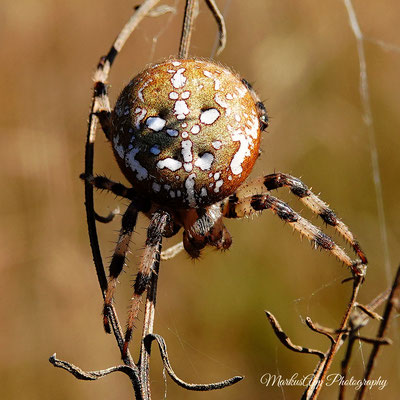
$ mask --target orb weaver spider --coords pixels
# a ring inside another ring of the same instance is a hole
[[[109,274],[104,295],[103,321],[106,332],[110,332],[110,312],[118,278],[123,269],[129,244],[139,212],[145,214],[150,220],[144,252],[134,286],[122,353],[126,356],[134,324],[139,312],[142,295],[148,290],[152,275],[158,273],[163,237],[171,237],[183,230],[183,247],[192,258],[198,258],[205,246],[213,246],[221,250],[229,249],[233,241],[223,222],[224,218],[241,218],[268,209],[312,242],[316,247],[328,251],[349,267],[354,275],[363,276],[367,259],[351,231],[319,197],[297,178],[283,173],[275,173],[245,182],[258,158],[261,137],[268,125],[268,116],[264,105],[250,84],[228,68],[210,60],[188,57],[188,40],[182,41],[178,57],[168,59],[148,67],[131,80],[119,97],[113,110],[110,106],[106,82],[112,63],[135,26],[134,23],[128,30],[124,28],[106,57],[102,57],[95,74],[93,107],[90,115],[88,143],[93,145],[97,118],[112,147],[115,158],[122,172],[132,186],[128,187],[102,176],[94,176],[89,166],[81,176],[88,186],[109,191],[131,201],[122,218],[122,225],[117,243],[109,268]],[[352,247],[359,258],[355,262],[327,235],[269,192],[285,186],[327,224],[333,226]],[[220,14],[213,1],[207,2],[217,20]],[[145,13],[149,11],[142,6],[140,12]]]

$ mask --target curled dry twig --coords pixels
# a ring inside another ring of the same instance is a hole
[[[270,312],[266,311],[267,317],[276,335],[283,345],[292,351],[307,354],[313,354],[318,356],[320,360],[315,369],[313,374],[313,378],[302,397],[304,399],[316,399],[321,389],[332,361],[340,348],[348,338],[348,346],[342,364],[341,377],[346,380],[348,367],[355,341],[360,340],[373,346],[363,378],[363,382],[367,382],[371,374],[380,346],[393,344],[391,340],[385,337],[392,314],[394,309],[399,309],[400,293],[400,265],[399,267],[392,288],[390,288],[378,296],[367,305],[362,305],[356,302],[356,300],[363,277],[355,277],[353,287],[352,294],[340,327],[335,330],[324,328],[313,322],[307,316],[306,321],[307,326],[314,332],[325,335],[331,341],[331,346],[325,353],[293,344],[289,337],[280,326],[277,320]],[[376,338],[361,337],[358,333],[360,329],[367,325],[370,319],[381,320],[380,326]],[[361,400],[364,396],[367,385],[363,384],[360,388],[356,395],[356,399]],[[379,305],[388,300],[382,317],[374,311]],[[345,385],[339,385],[339,400],[344,399]]]
[[[142,383],[140,377],[140,369],[136,365],[132,367],[128,365],[120,365],[111,367],[103,370],[93,371],[83,371],[82,369],[75,365],[66,361],[57,359],[54,353],[49,360],[52,365],[58,368],[61,368],[69,372],[80,380],[97,380],[115,372],[121,372],[127,375],[131,381],[136,395],[136,399],[145,399],[142,395]],[[164,368],[174,382],[185,389],[195,391],[208,391],[220,389],[233,385],[244,378],[240,376],[236,376],[229,379],[218,382],[206,384],[200,384],[188,383],[177,376],[172,367],[169,358],[165,341],[160,335],[154,334],[149,334],[144,338],[143,342],[149,353],[152,342],[156,340],[159,348]]]
[[[355,275],[353,278],[353,287],[351,297],[346,309],[344,316],[335,336],[334,338],[331,333],[324,329],[315,325],[309,318],[307,321],[307,326],[313,331],[327,336],[331,342],[331,345],[327,352],[324,353],[317,350],[313,350],[300,346],[294,346],[287,335],[283,331],[280,327],[275,317],[271,318],[272,314],[266,311],[267,317],[280,341],[291,350],[296,352],[319,355],[320,360],[314,371],[313,377],[305,391],[302,398],[305,399],[316,399],[321,389],[332,362],[336,354],[342,343],[343,336],[347,333],[347,326],[352,311],[355,305],[357,296],[361,285],[363,281],[363,276],[359,275]]]

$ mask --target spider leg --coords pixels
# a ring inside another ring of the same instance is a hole
[[[349,229],[336,215],[329,207],[329,205],[323,201],[316,195],[299,179],[283,173],[274,173],[254,180],[237,192],[240,197],[240,193],[248,193],[252,189],[260,187],[264,192],[266,187],[268,191],[284,187],[288,187],[293,194],[298,197],[303,204],[316,214],[327,224],[335,228],[335,229],[352,247],[354,251],[361,260],[363,264],[367,264],[367,258],[353,234]]]
[[[107,55],[102,57],[101,57],[94,75],[94,93],[91,114],[97,116],[104,132],[107,138],[110,139],[112,126],[111,117],[112,113],[108,96],[106,83],[112,64],[124,45],[126,41],[140,22],[158,2],[158,0],[149,1],[148,0],[141,5],[130,18],[121,31],[113,43]]]
[[[363,274],[363,268],[359,268],[363,261],[354,261],[346,254],[344,250],[335,243],[331,238],[310,222],[297,213],[287,204],[281,200],[274,197],[268,194],[258,194],[250,196],[244,197],[240,199],[236,195],[232,195],[221,204],[222,214],[228,218],[240,218],[251,215],[255,212],[261,211],[269,209],[282,220],[290,225],[302,235],[307,237],[313,243],[316,248],[321,248],[330,252],[346,265],[351,268],[354,274],[359,275]]]
[[[107,216],[103,216],[95,212],[95,215],[96,221],[106,224],[111,222],[114,220],[115,216],[119,214],[119,207],[117,207],[117,208],[110,212]]]
[[[97,189],[105,190],[109,191],[118,196],[132,200],[136,199],[134,190],[132,188],[128,188],[122,184],[111,180],[103,176],[97,176],[81,174],[79,177],[87,182]]]
[[[151,219],[147,232],[146,246],[141,261],[140,266],[134,285],[134,292],[131,301],[131,305],[128,318],[123,351],[123,356],[126,354],[130,340],[131,340],[134,323],[138,315],[140,307],[142,295],[148,288],[151,281],[152,275],[159,265],[162,246],[162,239],[170,223],[171,219],[170,215],[166,212],[161,210],[154,213]]]
[[[126,254],[129,248],[130,241],[137,219],[138,211],[133,202],[128,207],[122,218],[122,225],[116,247],[113,254],[109,269],[109,275],[107,288],[104,299],[103,318],[104,328],[107,333],[111,333],[109,321],[109,310],[111,306],[116,286],[118,282],[118,278],[124,266],[125,262]]]

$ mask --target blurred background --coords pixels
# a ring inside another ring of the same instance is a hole
[[[114,338],[103,333],[101,315],[102,301],[91,257],[84,212],[83,183],[77,178],[83,170],[84,144],[94,68],[132,12],[133,0],[98,1],[3,0],[0,5],[0,84],[2,89],[0,118],[1,200],[0,258],[1,275],[0,376],[2,399],[125,399],[134,397],[127,377],[118,373],[93,383],[78,381],[65,371],[54,369],[47,360],[52,353],[89,371],[120,364]],[[356,13],[366,40],[365,47],[376,147],[369,139],[363,116],[359,90],[359,65],[356,44],[342,0],[258,1],[218,0],[226,19],[228,34],[227,48],[217,60],[231,67],[251,82],[265,103],[271,120],[262,142],[263,153],[252,173],[254,177],[280,170],[300,177],[331,205],[356,234],[370,261],[367,279],[359,297],[365,304],[388,287],[400,258],[399,168],[400,124],[400,32],[398,27],[400,4],[397,0],[353,0]],[[159,355],[154,347],[151,366],[154,398],[192,399],[299,398],[304,388],[263,386],[259,380],[264,373],[281,374],[284,378],[311,373],[317,361],[313,356],[295,354],[280,345],[264,315],[265,308],[274,313],[294,343],[326,351],[328,340],[311,332],[303,322],[306,315],[322,325],[336,328],[349,298],[351,285],[340,282],[350,274],[333,256],[315,250],[268,211],[258,217],[226,222],[234,240],[231,250],[224,254],[208,249],[197,263],[182,254],[161,265],[155,331],[165,337],[172,365],[179,376],[190,382],[204,383],[244,374],[245,380],[233,387],[212,393],[186,392],[164,377]],[[177,53],[184,1],[166,1],[176,12],[146,19],[137,29],[118,58],[109,78],[112,103],[131,78],[149,63]],[[395,344],[382,349],[372,378],[388,379],[387,389],[370,391],[370,399],[394,399],[399,391],[399,336],[396,321],[389,332]],[[121,278],[115,302],[124,323],[133,280],[146,234],[147,221],[142,217],[135,233],[129,264]],[[202,1],[190,54],[209,58],[216,41],[216,25]],[[124,182],[103,134],[99,132],[96,150],[95,171]],[[379,218],[370,157],[373,151],[378,153],[387,239],[382,239],[382,223]],[[98,226],[103,254],[109,261],[121,222],[117,217],[112,224]],[[349,374],[360,379],[371,347],[362,343],[356,346]],[[96,193],[97,211],[106,214],[119,205],[122,213],[127,204],[105,193]],[[303,206],[283,189],[277,194],[301,211]],[[323,399],[337,399],[338,386],[324,387]],[[379,325],[372,321],[362,334],[374,336]],[[337,373],[344,348],[331,371]],[[137,334],[130,348],[137,357]],[[304,209],[303,214],[319,225],[317,219]],[[178,241],[176,237],[165,242],[166,247]],[[327,229],[338,240],[338,235]]]

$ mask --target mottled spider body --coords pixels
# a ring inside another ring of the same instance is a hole
[[[110,142],[120,168],[132,186],[128,188],[104,177],[92,175],[90,165],[81,177],[96,188],[108,190],[129,200],[130,204],[124,213],[119,238],[109,268],[109,274],[104,304],[104,324],[106,331],[110,332],[109,315],[118,278],[124,266],[129,244],[139,212],[144,213],[150,220],[144,252],[135,282],[123,349],[125,355],[131,338],[133,326],[139,312],[142,294],[147,291],[152,278],[159,266],[163,237],[171,237],[183,229],[183,247],[191,257],[198,258],[203,247],[210,245],[222,250],[229,248],[232,242],[222,218],[241,218],[268,209],[312,242],[315,246],[331,253],[358,275],[364,275],[367,260],[358,243],[348,228],[319,197],[314,194],[298,179],[284,173],[275,173],[244,183],[258,158],[261,133],[269,125],[265,107],[249,83],[226,68],[211,61],[182,57],[168,60],[149,67],[134,78],[123,90],[113,111],[109,104],[106,81],[112,62],[126,40],[129,29],[124,28],[106,57],[102,58],[96,71],[94,97],[91,117],[99,119],[103,130]],[[327,224],[333,226],[352,247],[359,259],[354,261],[328,236],[282,201],[272,196],[269,191],[287,186],[292,193]],[[95,124],[90,119],[88,140],[89,146],[94,143]],[[214,2],[207,2],[217,18],[218,14]],[[146,313],[146,320],[152,324],[153,317]],[[153,302],[153,296],[148,294],[148,301]]]
[[[257,108],[258,99],[249,85],[228,69],[209,61],[195,59],[185,60],[180,59],[167,61],[151,66],[135,77],[123,90],[116,104],[112,117],[112,128],[110,134],[115,156],[123,173],[136,190],[159,204],[176,208],[199,208],[208,206],[222,200],[233,193],[248,176],[258,156],[261,130],[266,125],[261,123],[260,116],[266,121],[266,114]]]

